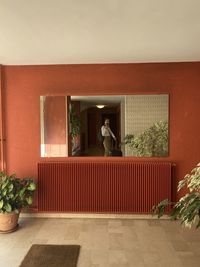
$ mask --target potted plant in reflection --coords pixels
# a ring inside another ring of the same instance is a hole
[[[25,178],[23,179],[17,178],[15,174],[10,175],[10,176],[3,172],[0,172],[0,233],[8,233],[13,231],[17,229],[18,224],[18,220],[21,209],[28,207],[32,204],[33,198],[33,194],[36,188],[36,184],[33,179],[29,178]]]
[[[70,133],[72,140],[72,155],[75,155],[80,149],[80,139],[81,127],[81,123],[80,116],[77,115],[73,107],[72,108],[70,114],[70,119],[71,129]]]
[[[155,156],[153,157],[159,156],[157,157],[167,156],[168,152],[168,122],[166,121],[160,121],[153,124],[153,125],[137,136],[131,135],[126,135],[124,144],[129,146],[129,147],[133,152],[136,156],[144,156],[148,157]]]
[[[165,209],[167,206],[171,206],[171,211],[169,215],[172,220],[180,219],[182,224],[187,227],[191,227],[193,225],[191,224],[196,224],[196,228],[200,228],[200,163],[198,163],[196,167],[192,169],[191,173],[185,175],[184,179],[179,182],[177,190],[178,191],[185,187],[187,189],[187,193],[182,197],[180,199],[178,202],[172,202],[167,199],[162,200],[159,204],[153,207],[153,212],[158,215],[159,218],[163,216],[164,214]]]

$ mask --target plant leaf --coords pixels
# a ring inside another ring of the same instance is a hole
[[[26,197],[26,200],[29,206],[30,205],[32,204],[32,197],[30,195],[27,199]]]
[[[34,182],[33,182],[29,184],[28,189],[28,190],[33,191],[36,189],[36,186]]]
[[[0,201],[0,208],[1,210],[4,204],[4,202],[2,198]]]
[[[10,204],[8,203],[6,203],[5,208],[6,212],[11,212],[12,210],[12,208]]]

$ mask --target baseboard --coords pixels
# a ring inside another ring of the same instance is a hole
[[[110,214],[86,213],[21,213],[20,217],[25,218],[67,218],[94,219],[135,219],[142,220],[140,219],[147,220],[156,220],[159,218],[156,216],[154,216],[150,214]],[[169,216],[165,215],[161,218],[159,219],[169,220]]]

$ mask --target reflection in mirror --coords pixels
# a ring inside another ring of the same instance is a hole
[[[110,156],[117,155],[141,157],[161,157],[168,156],[168,112],[169,98],[168,94],[147,94],[143,95],[132,95],[82,96],[40,96],[41,148],[41,157],[89,156]]]

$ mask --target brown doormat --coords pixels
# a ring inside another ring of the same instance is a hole
[[[80,245],[45,245],[35,244],[33,245],[32,245],[19,267],[76,267],[77,265],[78,258],[80,249]]]

